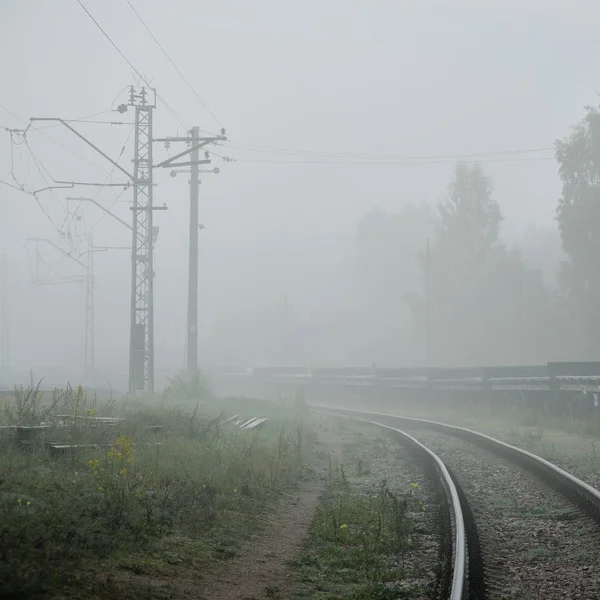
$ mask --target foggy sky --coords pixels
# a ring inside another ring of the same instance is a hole
[[[344,264],[353,251],[355,229],[361,214],[375,206],[392,211],[413,200],[440,200],[455,163],[418,165],[278,164],[246,161],[303,160],[301,156],[252,152],[247,145],[339,152],[425,156],[550,147],[583,115],[583,105],[597,102],[600,6],[590,1],[431,1],[334,0],[293,3],[270,0],[212,2],[135,0],[135,7],[220,121],[216,123],[178,76],[123,0],[86,0],[87,7],[129,59],[188,124],[213,132],[224,126],[232,144],[216,150],[239,161],[223,166],[221,175],[202,177],[200,220],[208,227],[200,235],[200,319],[204,335],[234,305],[277,307],[286,290],[305,312],[322,302],[318,290],[307,290],[303,282]],[[130,69],[74,0],[4,0],[0,6],[2,105],[26,121],[31,116],[80,117],[107,110],[126,98],[118,92],[136,80]],[[31,287],[24,244],[28,237],[58,237],[34,199],[0,185],[0,251],[9,253],[16,287],[12,300],[12,361],[21,368],[81,363],[83,331],[83,290],[80,285]],[[155,203],[167,202],[169,210],[155,217],[160,230],[156,253],[156,337],[157,371],[182,366],[186,303],[188,175],[173,179],[163,172],[156,174]],[[506,219],[502,232],[512,239],[527,227],[554,228],[552,218],[560,188],[554,160],[484,163]],[[127,362],[130,261],[128,252],[97,254],[97,364],[103,369],[117,371]],[[34,132],[29,136],[32,151],[56,179],[103,181],[110,167],[67,132],[52,127],[45,132],[103,168],[94,168]],[[114,157],[118,155],[131,128],[100,125],[76,126]],[[105,217],[96,228],[95,244],[129,245],[129,231]],[[39,196],[56,223],[64,222],[64,196],[94,195],[90,187]],[[18,148],[14,172],[35,189],[45,186],[25,148]],[[183,134],[185,128],[162,106],[155,113],[156,136]],[[11,181],[9,136],[0,130],[0,179]],[[44,256],[59,269],[75,275],[78,270],[50,250]],[[97,222],[102,213],[89,206],[83,214],[88,226]],[[18,127],[21,123],[0,109],[0,126]],[[133,112],[99,117],[132,121]],[[118,203],[114,210],[129,221],[127,204]],[[113,200],[112,191],[102,190],[97,199]],[[129,144],[122,165],[131,168]],[[131,200],[131,189],[120,200]],[[551,151],[530,156],[552,156]]]

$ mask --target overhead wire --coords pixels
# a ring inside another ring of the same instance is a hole
[[[11,111],[5,108],[4,106],[0,105],[0,109],[12,116],[19,121],[27,125],[27,122],[21,118]]]
[[[176,120],[183,126],[186,131],[190,130],[190,126],[166,101],[159,93],[155,91],[158,100],[162,102],[165,107]],[[150,83],[144,78],[147,85]]]
[[[120,55],[139,78],[141,81],[145,81],[149,88],[151,87],[149,82],[125,55],[117,45],[85,6],[81,0],[77,0],[78,3],[83,9],[96,26]],[[155,90],[157,98],[162,102],[165,107],[184,128],[189,129],[189,126],[181,117]]]
[[[111,179],[116,169],[119,162],[122,157],[129,142],[133,133],[135,125],[133,125],[130,130],[124,143],[118,156],[115,161],[116,165],[115,163],[103,183],[103,186]],[[101,190],[103,188],[99,187],[94,197],[95,201]],[[87,206],[82,209],[82,214],[89,207]],[[115,193],[113,187],[109,188]],[[120,197],[121,193],[118,197]]]
[[[118,157],[115,162],[118,164],[119,161],[123,155],[128,144],[132,134],[134,130],[134,127],[132,127]],[[122,196],[128,188],[125,188],[118,194],[115,193],[115,197],[106,210],[111,210],[117,202],[119,202]],[[95,223],[95,224],[90,227],[90,232],[94,232],[107,214],[104,211],[103,213]],[[95,201],[99,193],[100,189],[99,189],[94,198]],[[87,206],[82,209],[81,214],[89,207]],[[113,173],[116,168],[116,164],[113,168]],[[110,189],[114,192],[113,188]]]
[[[449,159],[445,160],[399,161],[383,160],[378,161],[374,160],[361,161],[355,160],[348,160],[344,161],[334,160],[286,160],[264,159],[244,159],[237,158],[234,162],[243,163],[262,163],[286,165],[299,164],[328,165],[381,166],[414,166],[440,164],[452,164],[453,161]],[[540,161],[554,161],[555,157],[534,157],[500,158],[480,159],[468,160],[469,163],[498,163]]]
[[[25,191],[27,190],[21,188],[16,185],[15,185],[3,180],[0,180],[0,184],[2,184],[6,186],[21,192],[28,195],[31,195],[30,192]]]
[[[551,151],[555,149],[551,147],[544,147],[520,149],[499,150],[445,155],[424,155],[410,156],[394,154],[384,154],[345,152],[335,152],[316,150],[307,150],[284,148],[280,148],[251,144],[247,144],[232,142],[228,142],[228,145],[247,151],[271,154],[298,155],[339,158],[356,158],[374,160],[383,160],[381,159],[410,161],[415,160],[432,160],[449,159],[454,160],[475,157],[485,157],[501,155],[525,154]]]
[[[14,146],[17,145],[22,145],[23,141],[18,144],[14,141],[13,133],[15,133],[11,130],[7,130],[10,136],[10,143],[11,165],[11,175],[16,185],[23,190],[25,189],[24,186],[17,178],[14,171],[15,166],[14,163]]]
[[[65,208],[58,198],[47,178],[45,172],[54,181],[53,177],[49,173],[36,157],[28,141],[26,139],[25,144],[41,176],[53,197],[63,210],[67,210]],[[30,193],[35,199],[38,205],[49,221],[54,229],[58,234],[60,238],[65,238],[65,233],[63,229],[65,220],[59,228],[56,224],[45,207],[44,207],[36,193],[32,192]],[[72,244],[71,236],[67,236],[67,237]]]
[[[110,37],[98,22],[84,5],[81,0],[77,0],[78,4],[80,5],[97,27],[129,66],[140,78],[144,78],[141,74],[129,60],[116,44]]]
[[[133,5],[130,0],[125,0],[131,9],[135,14],[145,29],[155,42],[165,56],[201,104],[208,112],[219,126],[222,127],[220,120],[208,106],[180,69],[170,56],[154,34],[150,29]]]

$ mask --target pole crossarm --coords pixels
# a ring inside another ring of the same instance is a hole
[[[92,250],[95,251],[120,250],[127,250],[131,251],[131,246],[94,246]]]
[[[172,165],[173,161],[188,155],[193,152],[209,144],[211,142],[206,141],[191,147],[183,151],[178,154],[163,161],[154,166],[157,168],[165,168]]]
[[[166,165],[162,168],[171,167],[176,167],[191,166],[203,164],[211,164],[212,161],[209,159],[206,159],[202,160],[185,162],[171,163],[167,165]]]
[[[60,123],[66,127],[78,137],[102,156],[127,176],[131,181],[135,177],[122,167],[99,148],[67,123],[64,119],[58,118],[51,118],[31,117],[30,120],[32,123],[36,121],[51,121]]]
[[[168,206],[164,205],[166,206],[156,207],[152,207],[150,208],[147,206],[130,207],[129,210],[135,211],[139,211],[160,210],[168,210]]]
[[[167,142],[180,141],[191,143],[198,142],[187,149],[155,165],[155,168],[166,168],[170,166],[176,166],[173,161],[193,153],[206,146],[216,141],[226,141],[225,136],[212,136],[214,137],[198,138],[191,137],[179,138],[160,138],[153,141],[157,141]],[[195,162],[193,163],[180,163],[187,165],[196,164]],[[199,160],[198,164],[208,164]]]
[[[224,134],[219,136],[201,137],[190,137],[192,136],[176,137],[154,138],[152,142],[159,142],[163,143],[168,142],[184,142],[188,143],[204,141],[210,143],[218,141],[227,141],[227,138]]]
[[[122,183],[101,183],[89,182],[67,181],[55,180],[55,183],[62,184],[69,184],[64,187],[84,186],[101,187],[123,187],[127,188],[130,186],[130,182]]]

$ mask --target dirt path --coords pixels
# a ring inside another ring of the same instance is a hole
[[[313,518],[321,494],[324,488],[329,460],[329,456],[341,459],[342,438],[327,427],[318,429],[318,445],[324,455],[315,467],[317,480],[301,483],[297,490],[285,497],[274,512],[269,523],[258,539],[246,546],[239,557],[228,564],[225,570],[204,581],[199,587],[198,591],[202,600],[259,600],[283,597],[297,585],[294,576],[287,567],[287,563],[297,554],[304,541]]]

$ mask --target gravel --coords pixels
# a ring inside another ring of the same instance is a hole
[[[441,433],[416,430],[409,432],[442,458],[456,476],[466,495],[476,520],[484,556],[488,594],[489,599],[580,599],[591,600],[600,599],[600,527],[565,498],[529,473],[491,454],[475,445]]]

